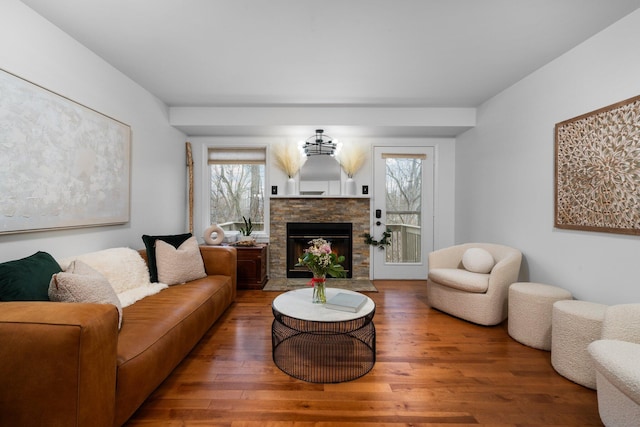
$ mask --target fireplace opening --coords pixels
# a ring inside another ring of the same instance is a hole
[[[309,241],[318,238],[322,238],[331,243],[332,251],[340,255],[345,256],[345,260],[342,264],[346,272],[346,278],[352,278],[352,223],[287,223],[286,231],[287,235],[287,278],[309,278],[314,276],[305,266],[296,266],[305,249],[309,247]]]

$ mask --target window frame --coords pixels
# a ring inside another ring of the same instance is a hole
[[[246,151],[262,151],[264,155],[264,161],[258,161],[253,160],[245,161],[241,159],[234,161],[232,160],[216,162],[217,163],[238,164],[245,163],[264,164],[263,213],[263,218],[264,224],[263,229],[254,233],[269,235],[270,225],[270,192],[268,192],[270,178],[269,145],[262,143],[254,145],[205,145],[203,166],[205,170],[204,177],[204,184],[203,192],[206,196],[204,205],[205,214],[204,218],[205,222],[205,228],[210,226],[212,212],[211,211],[211,186],[210,151],[227,151],[231,152],[235,151],[239,152]]]

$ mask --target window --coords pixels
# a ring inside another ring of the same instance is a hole
[[[386,250],[386,261],[390,263],[420,262],[421,258],[422,218],[422,168],[425,155],[421,154],[389,154],[383,153],[382,156],[386,164],[386,218],[387,228],[392,234],[392,245]]]
[[[254,226],[254,231],[264,230],[265,171],[266,155],[266,148],[208,148],[208,160],[210,175],[210,223],[218,225],[225,230],[238,230],[244,225],[243,216],[251,220]]]

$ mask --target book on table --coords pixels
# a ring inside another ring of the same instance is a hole
[[[367,301],[367,297],[363,295],[359,294],[355,294],[340,292],[325,303],[325,307],[330,309],[351,312],[358,312]]]

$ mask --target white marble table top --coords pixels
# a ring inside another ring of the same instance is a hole
[[[340,292],[364,295],[367,299],[363,307],[356,313],[331,309],[326,307],[322,304],[312,304],[313,288],[309,287],[290,291],[277,296],[272,303],[273,308],[280,313],[289,317],[307,321],[330,322],[346,321],[360,318],[370,313],[375,309],[375,304],[372,299],[365,295],[360,293],[343,289],[333,288],[326,288],[326,293],[327,301]]]

